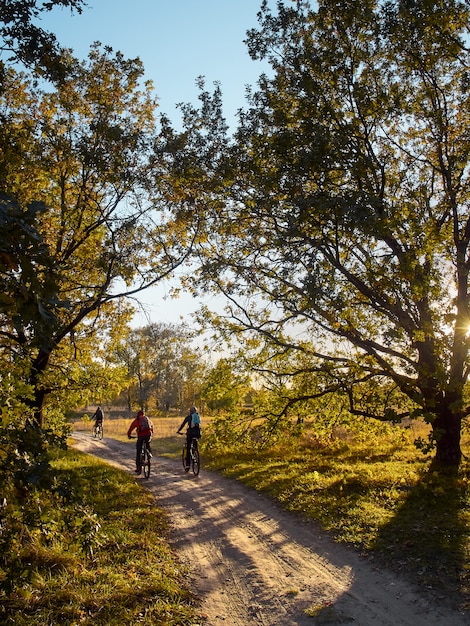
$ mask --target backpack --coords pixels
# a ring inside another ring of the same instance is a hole
[[[193,427],[200,426],[201,422],[201,420],[199,414],[196,412],[195,412],[191,414],[191,422],[190,427]]]
[[[199,414],[195,412],[191,414],[191,421],[189,426],[189,430],[192,434],[192,436],[198,439],[201,438],[201,428],[200,430],[201,420]]]
[[[145,415],[143,417],[139,418],[138,423],[138,427],[137,429],[139,434],[144,431],[150,429],[150,422],[149,418]]]

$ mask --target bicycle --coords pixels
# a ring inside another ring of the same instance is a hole
[[[97,423],[96,422],[93,428],[93,436],[101,440],[103,437],[103,424],[100,422]]]
[[[182,461],[185,472],[188,472],[191,468],[194,475],[197,476],[200,470],[200,457],[198,447],[198,441],[196,438],[192,438],[190,446],[190,455],[189,464],[186,463],[186,450],[187,448],[186,443],[183,447],[182,452]]]
[[[152,454],[150,453],[149,446],[149,442],[144,439],[141,452],[140,463],[141,470],[143,471],[144,478],[148,479],[150,475],[151,463]],[[138,437],[132,436],[128,438],[136,439]]]

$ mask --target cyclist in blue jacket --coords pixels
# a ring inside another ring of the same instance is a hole
[[[189,468],[190,452],[191,442],[193,438],[199,439],[201,436],[201,421],[196,406],[191,406],[187,415],[177,431],[178,434],[181,434],[182,429],[187,425],[186,436],[186,467]]]

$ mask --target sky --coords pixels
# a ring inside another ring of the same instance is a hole
[[[262,0],[87,0],[88,5],[80,15],[57,7],[40,21],[42,26],[56,35],[61,45],[72,48],[77,57],[86,58],[92,44],[97,40],[130,58],[140,57],[145,69],[145,78],[153,81],[159,102],[159,111],[167,114],[175,126],[181,118],[176,104],[189,102],[197,103],[196,78],[204,75],[209,91],[215,81],[220,83],[223,96],[224,113],[228,123],[235,127],[237,110],[245,105],[245,85],[255,86],[258,77],[268,67],[250,59],[244,42],[246,31],[258,25],[257,16]],[[176,301],[168,297],[171,285],[162,283],[159,287],[143,292],[139,297],[146,311],[135,316],[134,326],[142,326],[152,322],[174,323],[191,321],[191,313],[199,308],[202,302],[185,293]],[[209,307],[220,309],[221,303],[214,298],[204,301]],[[274,8],[276,3],[272,0],[269,4]]]
[[[56,8],[40,21],[42,25],[56,34],[61,44],[72,48],[79,58],[86,58],[92,42],[99,41],[130,58],[140,57],[146,70],[146,77],[153,81],[161,110],[176,120],[178,116],[176,104],[182,102],[196,102],[197,94],[195,83],[198,76],[205,75],[207,86],[220,82],[226,105],[225,114],[231,121],[236,112],[244,103],[245,84],[254,85],[263,68],[262,64],[252,60],[243,41],[246,37],[246,31],[258,25],[257,16],[262,0],[87,0],[88,4],[81,15],[71,14],[70,9]]]

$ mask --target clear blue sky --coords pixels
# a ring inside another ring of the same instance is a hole
[[[73,49],[80,58],[86,57],[91,43],[98,41],[120,51],[127,57],[140,57],[146,70],[146,77],[153,80],[161,111],[167,113],[174,122],[179,116],[175,107],[178,102],[196,102],[197,94],[195,83],[198,76],[205,75],[208,88],[216,81],[220,82],[223,94],[224,111],[228,121],[232,125],[236,111],[244,104],[245,84],[254,85],[263,68],[261,64],[250,59],[245,43],[246,31],[258,25],[257,18],[261,0],[89,0],[81,15],[57,7],[42,20],[42,25],[56,34],[61,44]],[[270,3],[275,7],[275,0]]]
[[[89,0],[81,15],[57,7],[40,22],[44,28],[55,33],[60,43],[72,49],[79,58],[86,58],[92,42],[99,41],[130,58],[140,57],[144,65],[146,78],[153,81],[161,112],[166,113],[176,126],[180,118],[176,103],[197,101],[197,90],[195,83],[198,76],[205,76],[208,89],[216,81],[220,83],[223,95],[225,117],[230,125],[235,125],[235,112],[245,104],[245,86],[249,84],[255,86],[258,76],[268,68],[250,59],[244,42],[247,30],[258,26],[257,15],[262,0]],[[142,326],[151,321],[177,324],[181,315],[188,322],[191,313],[200,307],[201,301],[183,293],[177,301],[167,298],[171,286],[166,283],[140,294],[139,298],[147,309],[149,320],[141,314],[136,316],[135,325]],[[204,301],[209,307],[220,309],[221,303],[216,297]],[[272,0],[269,5],[275,8],[277,0]]]

